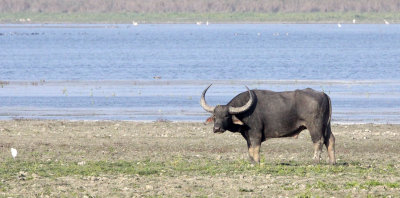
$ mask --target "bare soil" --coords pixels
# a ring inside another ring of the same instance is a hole
[[[221,134],[213,134],[211,125],[196,123],[154,122],[150,123],[121,121],[52,121],[15,120],[0,122],[0,196],[23,197],[41,196],[46,197],[60,196],[97,197],[146,197],[150,196],[173,197],[193,196],[208,197],[291,197],[302,196],[343,197],[389,196],[400,197],[400,125],[377,125],[373,124],[357,125],[333,125],[332,130],[336,138],[336,154],[338,165],[329,166],[324,160],[319,164],[312,164],[313,146],[308,131],[303,131],[297,139],[291,138],[270,139],[263,143],[261,149],[262,162],[258,167],[248,163],[247,145],[240,134],[228,132]],[[14,161],[9,148],[16,148],[19,154]],[[323,157],[327,158],[325,147]]]

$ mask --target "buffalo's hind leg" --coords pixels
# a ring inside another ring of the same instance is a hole
[[[335,153],[335,138],[331,131],[331,127],[330,123],[329,123],[326,129],[325,139],[324,143],[327,149],[329,158],[329,163],[333,165],[336,164]]]
[[[314,146],[314,154],[313,159],[315,163],[319,163],[321,158],[322,149],[323,145],[323,139],[321,136],[321,138],[317,140],[313,140]]]
[[[314,155],[313,157],[314,163],[318,163],[320,162],[322,150],[324,142],[324,139],[322,131],[323,131],[321,126],[315,125],[314,124],[312,125],[307,127],[310,133],[314,146]]]

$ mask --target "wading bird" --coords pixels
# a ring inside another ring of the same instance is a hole
[[[386,20],[384,18],[384,23],[387,25],[391,24]]]
[[[11,148],[11,152],[13,159],[15,159],[17,155],[17,150],[13,148]]]

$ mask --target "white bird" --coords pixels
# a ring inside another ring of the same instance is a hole
[[[207,27],[209,24],[208,19],[206,22]]]
[[[133,26],[138,26],[138,23],[135,21],[132,22]]]
[[[356,22],[356,19],[353,19],[353,24],[357,23]]]
[[[341,24],[339,23],[336,25],[340,28],[341,28]]]
[[[385,24],[387,25],[391,24],[386,20],[384,19]]]
[[[11,153],[13,158],[15,159],[17,155],[17,150],[13,148],[11,148]]]
[[[196,22],[196,25],[201,25],[202,23],[203,22],[200,21]]]

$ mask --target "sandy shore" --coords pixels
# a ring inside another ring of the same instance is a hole
[[[287,138],[273,139],[263,143],[261,149],[262,162],[260,166],[253,166],[247,162],[247,147],[243,138],[238,134],[227,132],[223,134],[212,134],[211,126],[198,123],[185,123],[155,122],[151,123],[116,121],[46,121],[15,120],[11,121],[0,121],[0,196],[7,196],[99,196],[103,197],[114,196],[220,196],[224,197],[251,196],[289,196],[312,195],[341,197],[348,196],[364,197],[369,194],[377,196],[393,195],[400,196],[400,125],[376,125],[372,124],[356,125],[332,125],[337,142],[336,146],[338,165],[331,167],[325,161],[317,166],[312,163],[312,144],[308,131],[302,132],[298,139]],[[10,148],[15,148],[19,151],[16,160],[12,159]],[[328,158],[324,147],[323,159]]]

